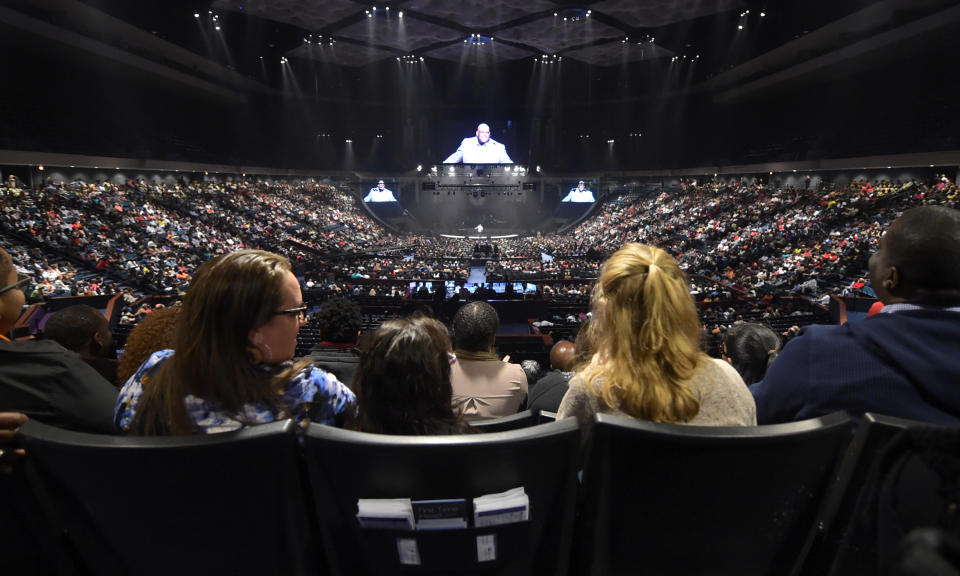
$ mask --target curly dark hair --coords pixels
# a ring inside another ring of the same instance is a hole
[[[452,325],[456,349],[468,351],[485,351],[489,350],[499,326],[499,318],[495,309],[487,302],[478,301],[469,303],[461,307],[454,316]]]
[[[362,326],[362,316],[359,306],[351,300],[340,297],[334,297],[325,302],[316,316],[322,339],[329,342],[356,344],[358,333]]]
[[[126,339],[123,356],[120,360],[117,372],[118,385],[122,386],[135,373],[142,363],[148,359],[153,352],[174,347],[174,341],[175,325],[182,308],[178,306],[157,310],[149,315],[135,326]]]

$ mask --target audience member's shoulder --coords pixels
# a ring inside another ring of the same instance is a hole
[[[51,369],[58,367],[67,369],[71,371],[79,370],[81,374],[85,375],[87,371],[97,372],[92,367],[88,365],[78,353],[67,349],[57,342],[52,340],[38,339],[40,340],[27,340],[10,342],[0,341],[0,344],[5,344],[5,351],[11,354],[11,358],[13,362],[33,364]]]
[[[0,340],[0,346],[10,351],[15,352],[18,356],[27,355],[56,355],[70,353],[67,349],[54,340],[36,339],[30,340],[6,341]]]
[[[299,402],[313,402],[318,394],[328,398],[336,398],[345,403],[352,403],[356,401],[354,393],[333,374],[313,365],[308,365],[301,369],[291,380],[286,395],[297,397]]]
[[[733,366],[728,362],[718,358],[706,357],[698,370],[714,380],[726,382],[737,382],[744,386],[742,378]]]

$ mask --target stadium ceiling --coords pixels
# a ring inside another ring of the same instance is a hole
[[[291,63],[359,69],[398,63],[444,62],[468,67],[498,66],[527,59],[546,64],[570,62],[616,71],[674,63],[692,66],[686,73],[691,89],[707,89],[733,97],[803,74],[814,74],[836,62],[864,61],[882,52],[885,57],[918,49],[916,41],[932,31],[942,34],[960,19],[956,0],[586,0],[576,3],[548,0],[250,0],[3,0],[0,4],[0,23],[17,29],[12,40],[0,33],[0,42],[19,41],[32,34],[39,49],[62,52],[64,45],[145,68],[168,67],[171,74],[186,74],[236,90],[265,89],[259,69]]]

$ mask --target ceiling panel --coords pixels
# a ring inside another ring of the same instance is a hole
[[[653,28],[685,20],[689,20],[730,10],[741,9],[747,5],[743,0],[642,0],[603,0],[591,5],[591,9],[595,12],[599,12],[619,20],[630,27],[639,28]]]
[[[211,9],[233,11],[301,27],[306,31],[318,31],[343,19],[363,12],[363,7],[352,0],[214,0],[211,5]]]
[[[489,0],[462,0],[458,1],[444,0],[412,0],[402,5],[404,8],[446,19],[470,28],[475,28],[478,33],[494,29],[500,24],[518,19],[539,12],[556,9],[556,4],[547,0],[502,0],[498,2],[493,2]]]
[[[535,53],[525,49],[516,47],[500,42],[493,41],[486,44],[478,45],[468,42],[458,42],[423,52],[423,56],[463,63],[469,65],[486,66],[509,60],[515,60],[527,57],[532,57]]]
[[[374,17],[366,17],[344,28],[331,32],[337,37],[349,38],[365,43],[382,46],[388,46],[402,51],[411,52],[419,48],[442,42],[464,39],[464,32],[415,18],[410,15],[399,17],[399,11],[395,10],[389,15],[381,9],[382,14]]]
[[[598,21],[592,18],[584,18],[577,21],[564,21],[562,17],[550,14],[539,19],[517,26],[501,30],[496,33],[496,38],[527,44],[544,53],[553,54],[565,49],[591,43],[598,40],[618,38],[624,36],[623,31]]]
[[[617,65],[626,62],[636,62],[673,56],[674,52],[650,42],[633,43],[629,42],[614,41],[612,42],[575,49],[564,53],[564,56],[594,65],[607,66]]]

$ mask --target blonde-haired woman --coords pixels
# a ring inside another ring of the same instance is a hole
[[[682,272],[673,258],[660,248],[631,242],[606,260],[594,292],[592,306],[596,328],[597,350],[590,364],[572,379],[559,409],[558,417],[576,416],[587,426],[596,412],[621,414],[656,422],[723,426],[756,424],[756,408],[749,390],[735,370],[725,362],[709,357],[700,350],[700,326],[695,305]]]

